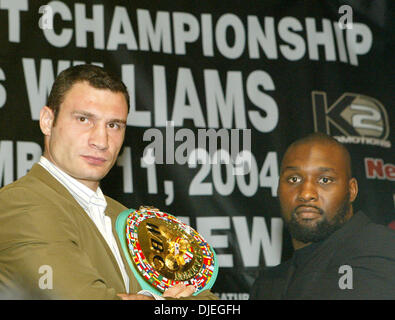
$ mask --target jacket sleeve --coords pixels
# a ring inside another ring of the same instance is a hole
[[[389,256],[367,255],[360,255],[353,257],[346,262],[342,271],[338,276],[339,280],[338,281],[336,290],[333,290],[331,298],[334,299],[366,299],[370,300],[377,299],[384,300],[388,299],[395,300],[395,280],[394,276],[395,268],[395,259]]]
[[[40,201],[37,196],[23,188],[10,188],[0,193],[0,223],[1,227],[0,236],[0,275],[0,288],[3,296],[14,295],[16,299],[26,296],[35,299],[119,299],[114,288],[109,287],[105,280],[98,272],[92,264],[89,258],[79,244],[78,228],[71,222],[61,218],[56,209],[45,201]]]

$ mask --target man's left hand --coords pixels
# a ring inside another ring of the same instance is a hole
[[[163,293],[163,297],[180,298],[184,297],[188,297],[192,295],[195,292],[196,288],[192,285],[186,285],[182,283],[180,283],[168,289]]]

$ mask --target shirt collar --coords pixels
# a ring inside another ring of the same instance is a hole
[[[96,192],[92,190],[66,173],[42,155],[38,163],[43,167],[63,185],[72,195],[79,204],[86,210],[92,205],[100,207],[102,212],[106,209],[107,203],[100,187],[97,188]]]

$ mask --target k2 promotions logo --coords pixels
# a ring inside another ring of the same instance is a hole
[[[345,93],[338,98],[335,102],[328,106],[326,92],[318,91],[312,91],[312,101],[315,132],[325,132],[337,139],[340,143],[373,145],[387,148],[391,148],[391,141],[387,140],[390,130],[387,111],[379,101],[371,97],[354,93]]]

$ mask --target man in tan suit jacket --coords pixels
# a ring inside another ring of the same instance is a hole
[[[39,165],[35,164],[27,175],[14,183],[3,188],[0,192],[0,223],[1,227],[0,238],[0,260],[6,267],[6,279],[15,283],[7,283],[11,288],[16,285],[34,295],[40,293],[40,278],[45,280],[45,273],[39,273],[40,267],[45,266],[50,266],[52,270],[52,284],[48,283],[41,293],[55,298],[78,299],[115,299],[118,293],[126,292],[121,274],[114,257],[108,246],[94,223],[64,186],[59,183],[52,175]],[[106,196],[107,204],[106,214],[114,223],[118,214],[127,208],[110,198]],[[130,292],[138,292],[140,288],[132,273],[127,267],[130,284]],[[124,261],[125,267],[128,262]]]
[[[88,299],[154,299],[138,293],[141,288],[130,269],[121,249],[118,261],[109,245],[96,224],[64,185],[43,166],[35,164],[27,175],[0,190],[0,298]],[[61,73],[54,82],[47,104],[40,113],[40,127],[44,135],[44,157],[69,177],[93,191],[98,191],[100,181],[114,165],[123,142],[129,105],[129,98],[126,88],[122,82],[99,67],[88,65],[69,68]],[[162,295],[167,298],[196,299],[217,299],[210,291],[204,291],[196,297],[192,297],[193,287],[179,286],[168,290]],[[107,203],[105,214],[112,221],[112,230],[117,246],[121,247],[114,226],[118,214],[128,208],[108,197],[104,197]],[[121,258],[129,279],[129,289],[124,283]]]

